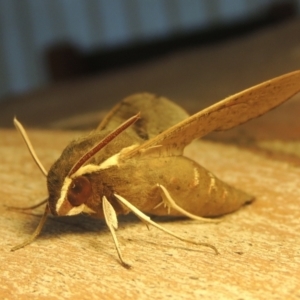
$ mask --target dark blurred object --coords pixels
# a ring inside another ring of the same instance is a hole
[[[85,59],[85,57],[78,48],[69,43],[58,43],[51,46],[46,50],[46,62],[49,73],[52,81],[62,81],[68,79],[73,79],[79,77],[84,74],[89,72]]]
[[[261,13],[260,16],[253,19],[231,23],[223,26],[217,25],[205,30],[199,30],[188,33],[179,33],[163,39],[159,39],[150,41],[142,41],[132,44],[110,49],[95,49],[94,51],[87,53],[82,52],[78,47],[69,43],[58,43],[51,46],[46,50],[46,62],[49,74],[51,79],[56,82],[78,78],[87,75],[98,74],[104,71],[114,69],[125,67],[162,56],[172,52],[201,45],[221,42],[227,39],[236,37],[250,33],[260,28],[276,24],[297,15],[297,6],[295,1],[286,1],[286,3],[273,3],[266,11]]]
[[[298,5],[297,5],[296,1],[290,0],[291,1],[287,1],[284,3],[275,3],[271,5],[270,6],[267,12],[267,14],[271,21],[273,19],[274,21],[281,20],[292,17],[297,15],[297,9]]]

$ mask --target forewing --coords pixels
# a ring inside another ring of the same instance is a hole
[[[158,135],[167,129],[189,117],[189,115],[179,106],[165,98],[145,93],[137,94],[128,97],[123,100],[114,107],[103,120],[98,127],[97,130],[101,130],[105,129],[109,130],[113,130],[125,121],[134,115],[140,112],[141,113],[141,117],[136,123],[126,130],[126,132],[138,140],[142,141],[142,142],[150,139]]]
[[[300,71],[295,71],[267,81],[231,96],[201,111],[173,126],[157,136],[138,147],[125,154],[124,159],[145,153],[157,156],[163,156],[178,155],[182,154],[184,147],[196,138],[199,138],[213,131],[226,130],[243,123],[251,119],[259,116],[263,114],[287,100],[294,95],[300,90]]]

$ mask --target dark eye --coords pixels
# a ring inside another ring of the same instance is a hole
[[[71,205],[74,206],[80,206],[80,205],[85,203],[86,201],[90,196],[92,192],[92,189],[90,181],[85,177],[83,176],[79,176],[73,180],[70,186],[67,194],[67,198]]]

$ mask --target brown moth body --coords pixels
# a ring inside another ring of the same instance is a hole
[[[122,265],[129,266],[123,260],[115,233],[117,226],[117,215],[132,212],[144,221],[180,239],[185,240],[157,224],[144,214],[158,215],[187,216],[194,219],[204,221],[203,217],[211,217],[220,216],[234,211],[244,204],[253,200],[252,196],[223,182],[199,164],[183,155],[183,150],[192,140],[215,130],[226,130],[262,114],[288,99],[300,90],[300,70],[270,80],[232,96],[190,117],[184,110],[167,99],[148,94],[138,94],[127,98],[115,106],[94,132],[70,143],[50,169],[47,175],[48,197],[44,215],[32,237],[20,245],[13,248],[15,250],[27,245],[40,233],[49,211],[56,216],[68,216],[85,213],[98,218],[104,218],[112,234]],[[38,160],[22,126],[15,120],[16,126],[21,132],[32,155],[45,175],[45,172]],[[208,244],[193,242],[193,243],[210,247],[217,253],[216,248]]]
[[[130,203],[140,210],[148,214],[161,216],[165,215],[178,216],[182,216],[182,213],[172,208],[170,210],[163,205],[157,206],[163,202],[164,194],[158,184],[164,186],[168,191],[178,206],[190,213],[202,217],[214,217],[226,214],[234,211],[247,202],[253,199],[253,197],[225,183],[195,162],[183,156],[175,157],[152,158],[139,160],[133,159],[119,162],[118,166],[113,167],[88,176],[97,195],[101,193],[101,187],[98,191],[96,187],[103,186],[110,190],[111,198],[109,200],[114,201],[114,193],[121,195],[126,199],[130,199]],[[123,173],[131,175],[124,179]]]

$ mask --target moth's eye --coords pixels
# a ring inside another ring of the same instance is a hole
[[[90,181],[85,177],[83,176],[79,176],[73,180],[70,186],[67,194],[67,198],[71,205],[74,206],[80,206],[82,203],[83,205],[92,193],[92,189]]]

